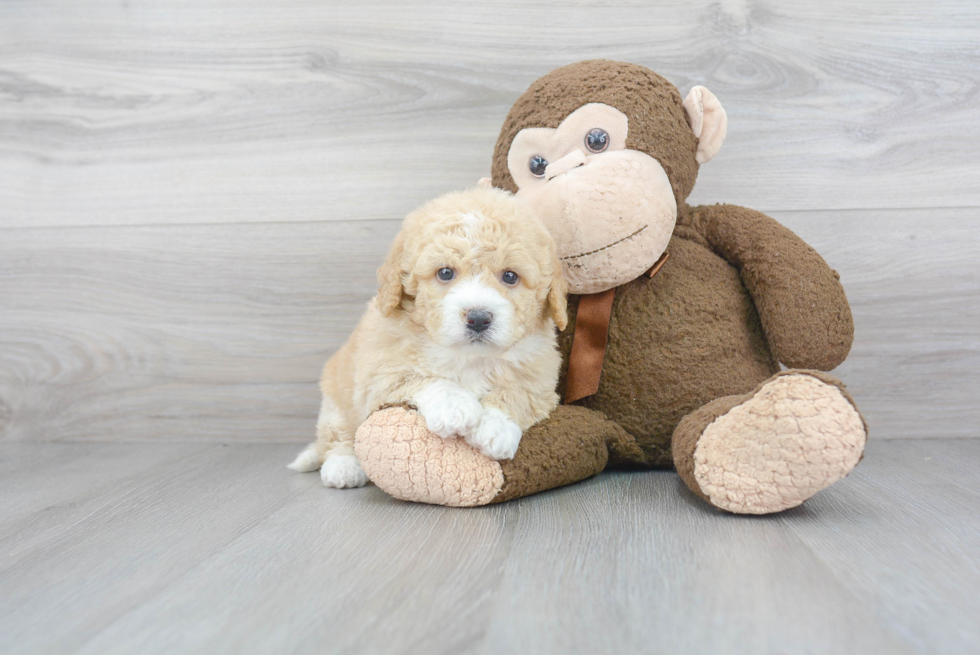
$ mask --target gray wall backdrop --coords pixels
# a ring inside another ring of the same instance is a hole
[[[980,400],[980,4],[972,0],[739,2],[672,1],[655,3],[465,2],[187,0],[167,3],[6,0],[0,3],[0,440],[304,440],[311,437],[318,403],[316,381],[324,359],[342,343],[374,289],[374,273],[402,216],[429,197],[470,185],[488,172],[492,147],[510,103],[537,77],[558,66],[585,58],[621,59],[651,66],[685,91],[704,83],[721,99],[730,116],[730,137],[716,159],[703,168],[691,202],[732,202],[765,211],[798,232],[840,271],[854,310],[858,334],[851,356],[838,372],[856,396],[877,438],[977,436]]]

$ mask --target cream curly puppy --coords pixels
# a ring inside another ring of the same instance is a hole
[[[492,459],[513,458],[524,430],[546,417],[558,402],[556,387],[560,363],[555,330],[566,327],[566,286],[552,238],[527,205],[502,190],[480,188],[441,196],[408,216],[378,274],[379,290],[347,343],[326,363],[321,380],[322,400],[315,440],[288,467],[301,472],[319,469],[324,486],[342,488],[363,486],[368,480],[354,453],[354,433],[375,409],[405,403],[416,407],[432,432],[446,439],[461,437]]]

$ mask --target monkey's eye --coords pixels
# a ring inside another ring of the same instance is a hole
[[[588,150],[594,153],[600,153],[604,151],[608,148],[610,139],[608,134],[603,128],[594,128],[587,133],[585,137],[585,144]]]
[[[528,164],[531,174],[537,177],[543,177],[547,166],[548,166],[548,161],[543,157],[539,155],[534,155],[529,160]]]
[[[509,286],[513,286],[517,284],[519,280],[519,276],[516,272],[509,270],[504,271],[501,277],[503,283]]]
[[[451,268],[447,267],[443,267],[437,271],[437,278],[441,281],[447,282],[452,280],[455,275],[455,271]]]

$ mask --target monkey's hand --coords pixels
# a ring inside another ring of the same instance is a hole
[[[853,319],[839,276],[814,249],[787,228],[760,212],[732,205],[695,207],[693,224],[698,226],[713,249],[738,269],[759,313],[770,347],[779,361],[791,368],[808,368],[829,371],[839,365],[847,356],[853,340]]]

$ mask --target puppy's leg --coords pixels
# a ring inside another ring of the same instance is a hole
[[[430,431],[444,438],[453,438],[457,436],[469,437],[477,427],[484,413],[483,407],[473,393],[448,380],[436,379],[426,385],[413,396],[413,403],[425,420]]]
[[[344,435],[342,430],[338,429],[339,418],[337,407],[327,395],[323,395],[317,426],[317,440],[298,455],[288,468],[302,472],[308,472],[320,468],[321,480],[325,486],[337,488],[351,488],[364,486],[369,480],[355,457],[353,446],[353,435]]]
[[[320,469],[321,480],[324,486],[335,488],[351,488],[362,487],[369,481],[354,453],[353,440],[327,453],[323,464]]]
[[[504,412],[495,408],[486,408],[478,426],[471,436],[466,437],[466,441],[475,447],[487,456],[497,460],[513,459],[521,440],[522,431],[519,425]]]
[[[547,403],[535,403],[526,391],[497,389],[486,395],[482,401],[484,412],[478,425],[472,434],[466,437],[467,442],[489,457],[498,460],[512,459],[517,451],[524,430],[546,416],[554,404],[546,408]],[[549,394],[543,393],[541,398],[549,398]]]
[[[329,426],[333,418],[335,407],[333,403],[326,395],[322,395],[321,406],[319,411],[316,432],[316,441],[308,445],[286,468],[299,472],[311,472],[320,468],[323,463],[323,455],[327,448],[317,448],[322,441],[325,445],[332,437]]]

